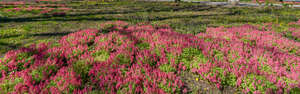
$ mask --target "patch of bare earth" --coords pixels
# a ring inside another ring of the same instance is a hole
[[[196,79],[197,77],[198,76],[190,72],[184,72],[181,77],[184,83],[186,88],[188,89],[188,93],[195,94],[237,94],[238,92],[236,88],[230,87],[225,87],[221,90],[205,81],[198,79]]]

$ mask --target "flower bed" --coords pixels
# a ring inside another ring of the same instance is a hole
[[[65,13],[71,10],[71,8],[68,8],[66,4],[62,3],[63,4],[57,4],[53,3],[57,1],[54,0],[54,1],[52,0],[51,2],[47,3],[35,2],[37,3],[21,1],[17,2],[0,2],[0,6],[3,13],[9,15],[15,15],[19,13],[27,14],[28,13],[36,14],[49,15],[57,15],[54,13]]]
[[[100,25],[100,29],[89,29],[76,32],[63,37],[58,42],[37,44],[29,47],[7,52],[5,56],[0,62],[1,77],[0,84],[1,93],[123,93],[146,93],[150,94],[157,93],[188,93],[191,91],[184,87],[184,81],[180,78],[182,71],[192,72],[202,80],[208,82],[221,89],[226,86],[236,87],[240,92],[247,93],[283,93],[294,92],[294,89],[300,87],[300,59],[299,55],[300,43],[285,37],[280,33],[265,30],[250,25],[228,28],[221,27],[215,28],[210,28],[204,33],[196,35],[176,33],[169,26],[154,26],[146,24],[130,25],[126,22],[118,21],[115,22],[108,22]]]

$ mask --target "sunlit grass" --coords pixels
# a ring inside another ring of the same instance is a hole
[[[300,14],[298,9],[272,8],[256,8],[240,7],[236,8],[222,7],[215,7],[204,5],[197,3],[190,3],[184,2],[179,4],[171,2],[128,2],[124,1],[120,2],[90,2],[83,3],[73,2],[67,2],[67,7],[72,8],[72,10],[67,12],[65,16],[59,17],[55,17],[47,15],[41,15],[35,12],[6,12],[5,10],[13,8],[12,7],[2,8],[0,10],[0,32],[1,36],[0,41],[10,44],[21,46],[27,45],[40,39],[56,40],[52,38],[61,37],[55,33],[70,32],[82,29],[93,28],[99,28],[99,24],[106,21],[111,21],[122,20],[134,24],[144,22],[160,25],[166,24],[172,27],[176,32],[194,34],[205,31],[207,27],[227,26],[225,27],[238,26],[244,24],[254,24],[273,23],[280,24],[283,26],[287,26],[286,24],[290,22],[295,21],[300,18]],[[5,52],[10,49],[15,49],[8,47],[8,48],[4,45],[0,45],[1,52]],[[42,33],[54,33],[47,36],[36,36]]]

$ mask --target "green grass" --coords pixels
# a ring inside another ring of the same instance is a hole
[[[220,7],[203,5],[198,3],[192,3],[184,2],[179,4],[171,2],[128,2],[125,1],[121,2],[95,2],[77,3],[79,2],[68,3],[69,7],[74,9],[68,12],[66,16],[60,17],[56,17],[41,15],[35,12],[19,12],[15,13],[11,12],[4,12],[5,8],[0,9],[0,53],[4,53],[10,50],[36,43],[48,41],[56,41],[62,36],[78,30],[90,28],[99,28],[99,24],[106,21],[113,21],[120,20],[128,22],[132,24],[143,22],[147,22],[158,25],[167,24],[171,26],[176,31],[182,33],[196,34],[200,32],[205,32],[207,27],[212,27],[223,26],[228,27],[246,24],[259,24],[271,22],[278,24],[282,24],[282,26],[287,26],[286,24],[290,22],[295,21],[300,18],[300,9],[270,8],[261,8],[239,7]]]
[[[204,1],[217,2],[227,2],[229,0],[188,0],[191,1]],[[251,2],[253,0],[240,0],[240,2]]]

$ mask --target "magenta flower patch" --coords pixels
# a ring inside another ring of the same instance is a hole
[[[260,29],[255,26],[249,25],[227,28],[222,27],[212,28],[208,28],[206,32],[195,35],[174,32],[169,26],[155,26],[143,23],[144,24],[131,25],[125,22],[119,21],[114,22],[108,22],[100,25],[100,29],[88,29],[69,34],[61,38],[58,42],[46,44],[45,43],[7,52],[4,58],[0,60],[1,79],[0,84],[0,89],[1,93],[67,93],[113,93],[138,94],[142,93],[151,94],[158,94],[189,93],[190,91],[185,85],[184,80],[180,77],[183,72],[189,72],[199,76],[196,80],[206,81],[220,89],[228,86],[237,88],[241,93],[287,93],[295,88],[299,88],[300,84],[300,46],[299,42],[287,37],[283,34],[274,31],[270,28],[266,29]],[[297,32],[291,34],[297,37]]]

